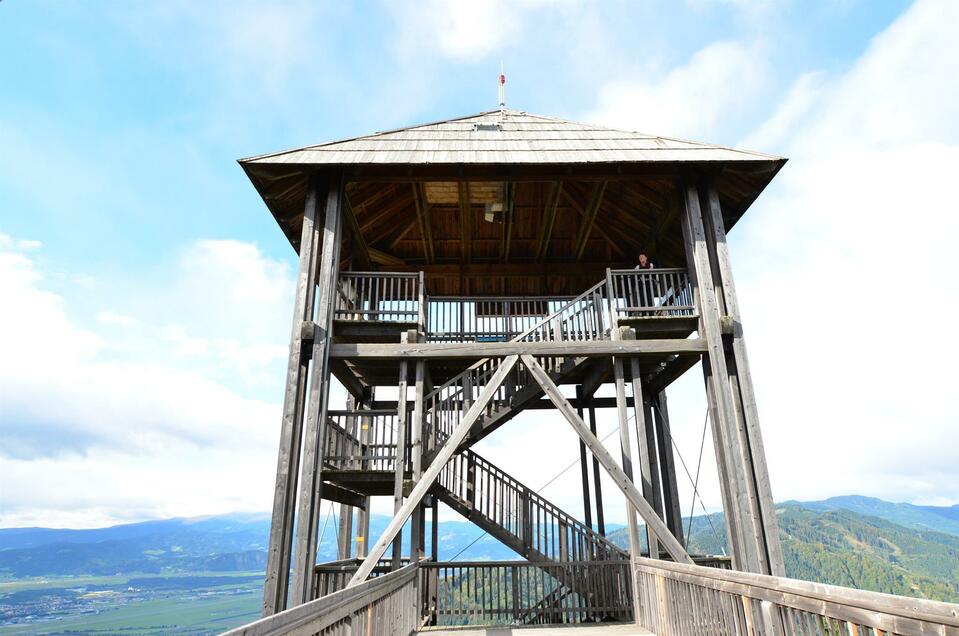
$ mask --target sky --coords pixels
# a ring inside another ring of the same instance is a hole
[[[959,304],[955,263],[958,207],[952,188],[959,166],[958,2],[688,0],[684,2],[553,0],[317,3],[205,2],[58,2],[0,1],[0,526],[88,527],[155,518],[266,510],[271,506],[296,257],[235,160],[243,157],[495,108],[497,73],[505,65],[507,106],[529,112],[752,149],[789,157],[789,162],[729,236],[774,495],[778,501],[858,494],[939,506],[959,503],[959,396],[953,384],[959,348],[951,329]],[[520,417],[481,443],[480,453],[535,488],[545,483],[579,457],[575,436],[558,415],[540,411]],[[705,410],[701,373],[694,369],[669,390],[684,512],[693,504],[690,478],[701,466],[699,511],[721,507],[710,438],[700,459]],[[542,493],[574,514],[583,510],[575,466]],[[607,518],[623,521],[623,502],[607,482]],[[616,427],[609,413],[602,415],[600,436]]]

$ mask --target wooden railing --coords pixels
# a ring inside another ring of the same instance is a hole
[[[611,287],[611,296],[619,318],[678,317],[697,315],[689,274],[685,269],[672,268],[670,269],[635,270],[610,270],[608,276]]]
[[[498,526],[514,538],[513,546],[521,546],[523,556],[539,560],[568,561],[621,560],[628,558],[628,554],[587,526],[528,488],[514,478],[472,451],[466,451],[456,455],[448,462],[439,476],[438,483],[464,505]]]
[[[421,599],[418,590],[419,572],[416,565],[409,565],[399,570],[376,578],[369,579],[356,586],[330,594],[227,632],[225,636],[278,636],[282,634],[292,634],[330,636],[344,636],[348,634],[375,634],[379,636],[411,636],[421,625],[419,608]]]
[[[379,471],[395,471],[397,414],[395,410],[358,410],[356,411],[329,411],[324,460],[327,468],[335,470]],[[407,469],[410,469],[411,455],[409,451],[411,436],[407,435],[407,452],[403,454],[407,459]]]
[[[505,342],[535,326],[544,318],[567,302],[572,297],[430,297],[428,306],[427,339],[433,342]]]
[[[334,319],[352,321],[403,322],[425,325],[426,320],[426,309],[427,305],[422,273],[368,272],[342,272],[339,276],[334,307]]]
[[[348,582],[359,567],[362,560],[357,558],[349,558],[316,565],[314,569],[314,598],[320,598],[346,588]],[[383,576],[393,571],[392,558],[380,560],[370,573],[371,578]],[[409,558],[403,557],[400,562],[402,566],[409,564]]]
[[[516,561],[512,562],[472,562],[422,563],[421,568],[424,574],[421,586],[422,610],[428,625],[500,625],[544,623],[575,623],[616,620],[629,621],[632,615],[629,561],[583,561],[562,563]]]
[[[660,636],[685,636],[689,634],[706,634],[724,636],[877,636],[935,634],[959,634],[959,605],[884,594],[784,578],[639,558],[635,562],[638,590],[637,623]]]

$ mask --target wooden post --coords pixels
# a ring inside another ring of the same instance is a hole
[[[439,525],[438,516],[439,500],[434,494],[432,497],[431,518],[431,559],[435,564],[438,560],[438,526]]]
[[[341,205],[344,189],[344,182],[338,177],[330,179],[327,197],[321,255],[319,261],[317,308],[312,356],[313,363],[310,375],[307,418],[303,437],[302,460],[294,555],[291,601],[296,605],[312,600],[313,571],[315,565],[322,496],[322,457],[327,417],[330,373],[328,356],[331,337],[333,306],[338,278],[338,265],[342,230]]]
[[[264,617],[286,609],[295,507],[305,393],[309,362],[309,356],[302,339],[304,325],[312,321],[313,314],[319,232],[315,228],[321,184],[312,180],[306,198],[299,251],[299,263],[283,410],[281,425],[271,527],[268,548],[262,612]]]
[[[597,524],[597,530],[601,536],[606,536],[600,468],[599,460],[593,455],[593,482],[594,486]],[[587,411],[589,416],[589,425],[590,431],[593,436],[597,436],[596,418],[595,409],[593,405],[591,395]]]
[[[436,480],[440,472],[466,437],[472,426],[480,417],[508,374],[518,362],[518,356],[513,355],[504,358],[486,386],[482,389],[466,414],[453,430],[437,451],[430,464],[414,487],[401,509],[397,512],[375,545],[349,582],[347,587],[355,586],[367,578],[378,560],[382,557],[387,547],[397,535],[413,510],[421,501]]]
[[[754,522],[749,501],[750,495],[743,464],[744,454],[740,436],[736,430],[737,420],[728,381],[729,377],[720,324],[720,314],[704,229],[698,191],[694,185],[685,185],[683,189],[685,204],[682,227],[688,255],[691,259],[690,275],[698,289],[700,321],[700,335],[706,340],[708,353],[704,357],[704,370],[714,424],[714,443],[718,464],[725,469],[724,509],[735,568],[752,572],[767,573],[766,559],[760,552],[761,538],[757,535],[758,527]]]
[[[633,481],[632,454],[628,423],[628,408],[625,390],[625,385],[623,361],[621,357],[613,357],[615,390],[621,450],[622,466],[622,471],[629,480]],[[610,335],[612,340],[617,341],[622,339],[622,334],[618,325],[618,320],[611,269],[607,269],[606,273],[610,320]],[[631,558],[641,557],[641,547],[635,509],[627,501],[627,523]]]
[[[403,507],[403,483],[405,476],[407,458],[406,454],[407,410],[408,363],[405,359],[400,361],[399,369],[396,430],[395,472],[394,483],[394,515]],[[397,570],[401,567],[402,547],[402,527],[393,544],[392,569]],[[409,342],[409,332],[404,332],[401,336],[401,342],[405,343]]]
[[[641,481],[643,496],[657,514],[661,516],[661,506],[657,505],[657,494],[654,489],[652,477],[652,455],[655,451],[651,449],[651,445],[648,435],[649,430],[644,403],[639,359],[629,358],[633,399],[633,407],[639,452]],[[647,524],[647,543],[650,558],[660,558],[658,537]],[[627,335],[627,339],[635,338],[634,333],[630,329]]]
[[[338,559],[347,559],[351,557],[351,551],[353,528],[353,507],[346,504],[341,504],[337,535],[338,541]]]
[[[667,526],[678,539],[683,540],[683,534],[682,517],[679,500],[675,460],[669,423],[666,393],[661,390],[652,400],[659,456],[659,462],[664,499],[664,510]]]
[[[730,368],[731,378],[738,389],[733,395],[741,404],[740,410],[745,421],[743,428],[752,471],[751,482],[756,491],[756,496],[769,566],[769,573],[775,576],[785,576],[783,557],[760,425],[744,338],[741,318],[732,270],[724,223],[718,193],[714,185],[710,184],[708,191],[708,209],[705,215],[707,234],[707,244],[715,256],[727,315],[732,325],[732,351]]]
[[[364,507],[358,511],[357,528],[355,543],[356,558],[363,558],[367,555],[371,508],[371,497],[366,495]],[[370,415],[361,416],[360,425],[360,447],[364,455],[368,453],[368,446],[373,422]],[[370,387],[364,390],[363,398],[360,403],[363,409],[372,409],[374,388]],[[361,461],[361,469],[366,470],[368,465],[365,461]]]
[[[590,433],[588,427],[577,415],[575,410],[539,363],[531,355],[522,355],[523,362],[537,383],[542,387],[545,394],[596,456],[630,503],[661,540],[665,549],[676,563],[694,564],[692,560],[679,542],[668,530],[663,522],[645,500],[635,486],[632,479],[628,477],[598,439]]]
[[[585,525],[593,529],[590,496],[589,473],[586,447],[584,442],[579,440],[581,476],[583,494],[584,516]],[[577,413],[580,418],[583,418],[583,390],[581,385],[576,386],[576,395],[578,402]]]
[[[416,362],[415,375],[414,407],[412,418],[412,439],[410,449],[412,456],[412,479],[414,484],[422,477],[423,429],[425,423],[424,410],[424,405],[426,370],[426,362],[422,360]],[[411,560],[416,563],[425,555],[425,508],[421,505],[414,510],[411,532]]]

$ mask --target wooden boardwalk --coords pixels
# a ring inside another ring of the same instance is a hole
[[[607,625],[579,625],[557,626],[519,627],[454,628],[428,628],[416,633],[431,636],[597,636],[653,636],[652,632],[633,624],[609,624]]]

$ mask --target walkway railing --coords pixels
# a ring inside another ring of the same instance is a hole
[[[677,317],[692,316],[697,314],[688,273],[685,269],[669,269],[637,270],[610,270],[608,278],[612,286],[611,295],[619,318]]]
[[[409,565],[392,573],[365,581],[359,585],[333,593],[227,632],[225,636],[277,636],[283,634],[292,634],[330,636],[344,636],[348,634],[375,634],[379,636],[411,636],[421,625],[419,610],[420,596],[417,589],[419,573],[416,565]]]
[[[638,558],[634,565],[637,575],[638,594],[637,623],[660,636],[685,636],[689,634],[706,634],[724,636],[871,636],[937,634],[959,634],[959,605],[865,591],[780,577],[776,577]]]
[[[579,623],[600,620],[629,621],[632,615],[629,561],[583,561],[563,563],[515,561],[511,562],[472,562],[424,563],[420,566],[424,574],[421,606],[428,625],[499,625],[545,623]]]
[[[505,342],[532,327],[565,303],[572,297],[430,297],[428,306],[427,339],[432,342]]]
[[[347,411],[329,411],[324,460],[327,468],[335,470],[378,471],[395,471],[397,414],[395,410],[367,410]],[[406,456],[409,469],[411,455],[409,451],[410,444],[408,440]]]
[[[339,276],[334,307],[334,320],[360,321],[403,322],[425,324],[426,300],[422,273],[367,272],[342,272]]]

